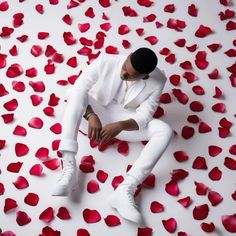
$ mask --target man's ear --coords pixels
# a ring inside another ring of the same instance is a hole
[[[142,78],[143,80],[147,80],[149,77],[149,75],[147,75]]]

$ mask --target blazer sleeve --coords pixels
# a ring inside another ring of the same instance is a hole
[[[100,57],[92,62],[81,75],[77,80],[72,88],[68,97],[66,107],[62,121],[62,131],[60,145],[58,150],[62,152],[65,151],[69,151],[77,154],[78,149],[77,136],[77,129],[78,125],[81,121],[84,110],[88,104],[88,92],[91,88],[97,81],[99,77],[99,71],[101,64],[102,59]]]
[[[135,113],[131,118],[135,120],[139,127],[139,129],[146,127],[146,126],[153,118],[153,116],[156,110],[159,105],[160,101],[160,97],[162,93],[166,80],[156,89],[158,90],[153,91],[149,97],[143,102],[140,104]]]

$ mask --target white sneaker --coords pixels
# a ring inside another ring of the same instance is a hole
[[[56,185],[53,190],[52,192],[52,196],[68,196],[72,191],[76,189],[77,181],[77,171],[76,162],[75,158],[64,158],[66,159],[62,159],[63,163],[63,168],[62,173],[60,177],[56,183]]]
[[[137,223],[141,223],[142,219],[142,217],[134,200],[134,194],[136,190],[136,185],[130,184],[120,184],[117,188],[111,195],[109,199],[109,204],[118,211],[121,216],[126,219],[133,222]]]

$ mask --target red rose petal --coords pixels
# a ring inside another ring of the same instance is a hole
[[[96,175],[97,178],[99,182],[104,183],[105,183],[106,179],[107,181],[108,175],[108,174],[102,170],[99,170]]]
[[[180,89],[172,89],[172,92],[173,94],[181,104],[186,104],[188,102],[189,98],[187,95],[188,94],[183,93]]]
[[[203,122],[200,122],[198,129],[199,133],[205,133],[213,131],[212,130],[212,128],[206,123],[202,121]]]
[[[40,56],[42,53],[42,47],[39,45],[33,45],[30,52],[31,52],[32,55],[36,57]]]
[[[77,236],[90,236],[89,232],[85,229],[78,229],[77,232]]]
[[[119,52],[118,53],[118,48],[110,45],[105,48],[106,53],[111,54],[118,54]]]
[[[182,129],[181,135],[184,139],[188,139],[192,137],[193,136],[195,132],[193,127],[188,126],[184,126]]]
[[[80,24],[79,22],[78,27],[79,31],[82,33],[83,33],[89,30],[90,28],[90,24],[88,23]]]
[[[147,227],[143,228],[138,227],[138,231],[137,236],[151,236],[152,234],[152,228]]]
[[[39,200],[39,196],[37,194],[33,193],[28,193],[24,199],[24,202],[29,205],[32,206],[36,206],[38,204]]]
[[[151,45],[155,45],[158,41],[158,40],[156,36],[147,36],[149,37],[145,37],[144,40],[148,41]],[[167,62],[171,63],[173,63],[171,62],[175,60],[172,58],[167,58]]]
[[[204,205],[195,206],[193,210],[193,215],[194,219],[198,220],[202,220],[206,218],[208,216],[209,208],[207,204],[202,204]]]
[[[49,0],[49,3],[52,5],[57,5],[59,1],[60,0]]]
[[[195,85],[197,86],[193,86],[192,89],[193,92],[198,95],[204,95],[205,94],[205,90],[203,89],[204,88],[199,85]]]
[[[87,191],[90,193],[94,193],[98,191],[100,189],[99,186],[98,182],[96,180],[92,180],[88,182],[87,187]]]
[[[5,88],[3,84],[0,84],[0,97],[4,96],[8,94],[10,93],[5,89]]]
[[[226,29],[227,31],[231,31],[236,29],[236,22],[232,21],[228,21],[226,25]]]
[[[5,38],[5,37],[9,37],[14,31],[14,29],[9,27],[2,27],[2,32],[0,33],[0,37]]]
[[[206,162],[205,158],[200,156],[197,156],[192,165],[192,168],[195,169],[206,169],[208,168]]]
[[[15,146],[15,152],[18,157],[23,156],[27,154],[29,150],[28,146],[22,143],[16,143]]]
[[[16,221],[19,226],[22,226],[27,224],[31,222],[31,218],[27,215],[27,213],[22,211],[18,211],[16,214]]]
[[[174,218],[170,218],[166,220],[162,220],[163,225],[166,230],[170,233],[174,233],[175,232],[177,227],[177,223],[175,219]]]
[[[125,17],[126,16],[134,17],[138,15],[136,11],[129,6],[126,6],[122,7],[122,9]]]
[[[165,4],[164,11],[164,12],[173,13],[175,10],[175,5],[173,4],[167,4],[166,6]]]
[[[18,53],[16,45],[14,45],[9,51],[9,53],[13,56],[17,56],[18,54]]]
[[[223,198],[218,192],[214,191],[210,191],[208,194],[208,198],[212,205],[213,206],[215,206],[219,204],[223,199]]]
[[[70,0],[70,1],[67,5],[67,9],[70,10],[68,9],[74,8],[80,5],[78,4],[80,3],[73,1],[75,0]]]
[[[16,64],[13,64],[8,68],[6,73],[7,77],[12,78],[14,78],[21,75],[23,73],[23,69],[22,68],[19,64],[15,63]]]
[[[180,79],[180,75],[174,74],[175,75],[171,75],[169,78],[169,79],[172,85],[173,84],[175,86],[179,85]]]
[[[43,110],[44,114],[48,116],[54,116],[54,109],[51,107],[45,107]]]
[[[123,47],[127,49],[128,47],[129,49],[131,45],[129,41],[127,40],[122,40],[122,43]]]
[[[33,165],[29,171],[30,174],[36,176],[41,176],[42,174],[43,168],[40,164],[36,164],[34,165]]]
[[[198,79],[196,75],[194,73],[190,72],[185,72],[183,75],[184,78],[186,78],[188,83],[191,83],[197,80]]]
[[[72,45],[76,43],[76,39],[74,37],[71,32],[64,32],[63,35],[64,42],[68,45]]]
[[[228,121],[227,118],[223,117],[225,118],[222,118],[219,122],[220,125],[225,128],[229,128],[233,125],[232,122]],[[236,146],[235,149],[236,150]],[[236,151],[234,152],[236,153]]]
[[[25,89],[25,84],[23,82],[19,81],[19,82],[16,81],[12,81],[12,87],[15,91],[19,92],[23,92]]]
[[[220,4],[224,5],[225,6],[229,6],[230,5],[230,1],[228,0],[219,0]]]
[[[7,123],[5,124],[12,122],[14,119],[14,113],[9,113],[11,114],[4,114],[0,116],[3,118],[4,123]]]
[[[194,101],[190,103],[190,109],[193,111],[198,112],[203,111],[204,108],[202,104],[200,104],[202,103],[198,101]]]
[[[124,178],[123,176],[115,176],[112,181],[112,185],[113,189],[116,189],[117,188],[119,184],[123,182]]]
[[[185,61],[181,63],[180,62],[179,66],[184,69],[189,70],[191,70],[193,68],[191,62],[189,61]]]
[[[222,152],[222,148],[214,145],[212,145],[208,147],[208,152],[210,156],[214,157],[221,153]]]
[[[163,48],[158,52],[162,55],[169,55],[170,51],[171,50],[167,48]]]
[[[156,15],[154,14],[150,14],[147,16],[143,17],[143,21],[144,23],[147,22],[152,22],[156,19]]]
[[[165,60],[167,62],[171,64],[174,64],[176,60],[175,56],[176,55],[172,53],[166,57]]]
[[[43,127],[43,123],[42,119],[41,119],[37,117],[33,117],[29,122],[29,124],[28,122],[29,127],[37,129],[41,129]]]
[[[31,95],[30,98],[33,106],[37,106],[43,101],[43,97],[42,97],[38,95]]]
[[[103,7],[106,8],[110,6],[110,0],[99,0],[99,4]]]
[[[77,58],[76,57],[73,57],[69,58],[66,64],[72,67],[73,68],[77,67]]]
[[[233,159],[229,157],[225,157],[224,164],[226,167],[232,170],[236,170],[236,160]]]
[[[4,194],[5,190],[4,186],[0,181],[0,196]]]
[[[187,27],[186,26],[185,22],[181,20],[170,18],[167,22],[167,27],[173,29],[177,30],[175,31],[179,31],[181,32],[183,28]]]
[[[116,226],[121,224],[120,220],[117,216],[113,215],[109,215],[105,218],[104,219],[104,220],[107,226],[112,227]]]
[[[186,197],[178,200],[178,201],[183,207],[187,208],[189,206],[191,202],[191,198],[188,196]]]
[[[153,201],[150,206],[150,209],[152,213],[158,213],[164,211],[164,206],[160,203],[156,201]]]
[[[149,0],[137,0],[137,3],[141,6],[149,7],[152,6],[153,2]],[[139,234],[138,236],[140,236]]]
[[[100,221],[101,220],[101,216],[97,210],[91,210],[87,208],[83,210],[83,217],[86,223],[95,223]]]
[[[61,124],[59,123],[55,123],[57,124],[52,125],[50,128],[51,131],[56,134],[61,134],[62,130]]]
[[[213,111],[221,113],[225,113],[225,110],[226,108],[224,103],[217,103],[213,105],[212,108]]]
[[[40,160],[44,160],[49,158],[48,153],[49,155],[49,149],[47,148],[42,147],[38,149],[35,154],[35,157],[39,158]]]
[[[171,180],[174,181],[178,181],[183,179],[187,177],[188,175],[188,171],[187,171],[183,169],[175,169],[170,173],[171,175]]]
[[[48,223],[52,221],[54,217],[54,215],[53,208],[51,207],[49,207],[46,209],[40,214],[39,219],[45,222],[46,223]]]
[[[5,67],[7,63],[6,62],[7,55],[5,54],[1,54],[0,52],[0,69]]]
[[[221,44],[216,43],[212,43],[214,44],[210,44],[206,46],[213,52],[217,51],[220,47],[221,49]]]
[[[36,11],[40,14],[43,14],[44,12],[44,8],[42,4],[37,4],[35,7]]]
[[[190,16],[197,17],[198,13],[198,9],[196,8],[195,4],[190,4],[192,5],[188,6],[188,13]]]
[[[81,163],[79,166],[80,170],[85,173],[89,173],[94,172],[94,169],[93,164],[92,164],[88,162],[83,162],[85,163]]]
[[[232,145],[229,150],[229,153],[233,155],[236,155],[236,144],[234,145]]]
[[[206,195],[207,191],[208,191],[208,187],[204,184],[200,182],[194,181],[194,183],[196,187],[196,193],[199,195]]]
[[[8,198],[5,199],[4,209],[4,213],[6,213],[12,209],[16,208],[18,205],[17,203],[14,199]]]
[[[211,28],[203,25],[200,25],[196,32],[195,31],[195,36],[200,38],[204,38],[205,37],[211,33],[212,33],[212,32]]]
[[[50,96],[50,98],[48,104],[50,106],[57,106],[60,99],[61,98],[57,97],[53,92]]]
[[[51,60],[48,60],[47,64],[44,66],[44,70],[46,73],[47,74],[53,74],[55,71],[55,67],[54,62],[53,64]]]
[[[128,26],[129,25],[120,25],[118,29],[118,33],[121,35],[127,34],[130,30]]]
[[[236,231],[236,214],[232,214],[234,215],[224,215],[221,217],[222,221],[222,223],[224,227],[227,231],[231,233],[235,233]]]
[[[13,133],[14,135],[25,136],[26,136],[27,133],[25,128],[21,126],[17,125],[14,130]]]
[[[37,69],[33,67],[34,68],[27,69],[25,73],[26,76],[32,78],[36,76],[37,76]]]
[[[60,54],[56,52],[57,53],[54,53],[52,57],[52,61],[56,62],[57,63],[62,63],[64,60],[63,54]]]
[[[182,38],[180,39],[179,39],[174,42],[175,44],[176,45],[180,47],[184,47],[186,42],[186,40]]]
[[[179,190],[178,186],[177,181],[174,181],[172,180],[166,184],[165,187],[165,191],[169,194],[173,196],[178,196],[179,194]]]
[[[22,162],[17,162],[15,163],[11,163],[7,166],[7,170],[14,173],[19,173],[20,170],[23,164]]]
[[[7,1],[4,1],[0,3],[0,11],[7,11],[9,7],[9,5]]]
[[[71,25],[72,23],[72,19],[70,15],[69,14],[65,14],[67,15],[64,15],[62,19],[66,24]]]
[[[85,16],[92,18],[96,17],[95,16],[94,12],[92,7],[89,7],[85,12]]]
[[[209,173],[208,175],[211,180],[215,181],[219,181],[220,180],[222,175],[222,171],[217,167],[214,167]]]
[[[191,123],[198,123],[200,119],[199,118],[197,115],[189,115],[187,119],[187,121],[189,121]]]
[[[33,89],[35,92],[44,92],[45,90],[45,86],[43,82],[44,81],[38,81],[36,82],[30,81],[29,84]]]
[[[13,181],[14,186],[18,189],[23,189],[28,187],[29,185],[29,184],[26,178],[22,176],[18,176],[16,180],[15,181],[14,183]]]
[[[43,164],[48,168],[52,170],[54,170],[60,167],[60,162],[58,158],[54,158],[49,160],[43,161]]]
[[[189,158],[186,152],[182,151],[175,151],[177,152],[173,152],[175,153],[173,154],[176,160],[176,161],[181,162],[187,161]]]
[[[71,218],[70,214],[67,208],[64,207],[60,207],[58,210],[57,217],[61,219],[62,220],[66,220]]]
[[[152,174],[152,173],[148,175],[144,180],[142,184],[142,186],[144,186],[146,188],[154,188],[155,186],[155,182],[156,178],[154,174]]]
[[[120,141],[118,144],[117,149],[118,152],[123,155],[128,155],[129,149],[128,142],[124,141]]]
[[[13,99],[5,103],[3,104],[5,105],[3,105],[5,109],[9,111],[13,111],[16,110],[17,106],[18,108],[18,103],[16,99]]]
[[[208,233],[210,233],[214,231],[215,230],[215,226],[214,223],[209,223],[209,224],[204,222],[200,224],[202,225],[201,226],[202,230]]]

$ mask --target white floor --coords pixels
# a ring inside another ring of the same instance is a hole
[[[231,196],[236,190],[235,180],[236,176],[235,170],[231,170],[224,165],[225,157],[229,157],[235,160],[235,155],[229,153],[230,146],[235,145],[236,130],[235,125],[236,112],[235,105],[236,93],[230,82],[228,68],[235,63],[235,57],[228,57],[224,52],[234,48],[235,30],[227,31],[225,26],[230,20],[235,22],[235,18],[221,21],[218,14],[228,9],[235,11],[235,2],[231,0],[230,6],[224,6],[217,0],[213,1],[197,0],[167,1],[161,0],[155,1],[151,7],[140,6],[135,0],[125,1],[111,1],[111,7],[103,8],[97,1],[87,0],[75,8],[67,9],[68,0],[53,5],[46,1],[25,1],[8,1],[9,10],[0,12],[0,29],[4,26],[12,27],[13,15],[17,13],[24,13],[23,24],[15,29],[9,38],[0,38],[0,54],[7,54],[7,65],[0,70],[0,82],[9,93],[0,97],[0,115],[14,113],[14,120],[10,123],[5,124],[2,117],[0,121],[0,140],[6,140],[6,145],[0,152],[0,183],[4,185],[5,190],[0,197],[0,231],[13,231],[17,236],[30,235],[39,235],[44,227],[49,226],[53,229],[60,231],[62,236],[72,236],[77,234],[77,230],[84,228],[92,235],[115,236],[122,235],[133,236],[138,235],[138,227],[145,227],[129,223],[123,219],[107,205],[106,199],[113,190],[112,181],[115,176],[124,176],[128,164],[132,164],[138,156],[143,147],[142,143],[129,143],[129,154],[125,156],[118,152],[116,143],[102,152],[95,148],[90,147],[88,138],[80,133],[78,137],[79,149],[77,157],[78,165],[82,156],[93,155],[95,161],[94,172],[86,174],[80,171],[80,188],[76,197],[72,198],[51,197],[50,192],[53,185],[60,174],[61,168],[51,171],[34,155],[40,147],[48,147],[50,158],[57,158],[57,154],[51,147],[52,141],[61,138],[49,129],[61,120],[65,106],[65,91],[72,85],[61,86],[56,81],[65,80],[70,76],[77,74],[86,67],[87,57],[76,53],[82,46],[78,40],[82,37],[95,41],[96,33],[101,30],[100,24],[108,22],[112,25],[109,31],[102,31],[106,34],[104,46],[100,51],[111,45],[118,48],[119,53],[127,54],[141,46],[149,47],[156,51],[159,58],[159,67],[164,70],[168,78],[175,73],[181,76],[180,84],[175,86],[168,81],[163,93],[170,93],[172,103],[160,104],[165,113],[160,119],[168,122],[177,134],[152,172],[156,176],[155,187],[151,189],[143,188],[141,194],[136,198],[146,222],[146,227],[152,228],[152,235],[170,235],[163,226],[162,221],[173,217],[177,223],[177,228],[172,235],[176,235],[180,232],[185,232],[190,236],[209,235],[201,229],[201,222],[209,223],[213,222],[216,228],[210,235],[218,236],[233,235],[224,228],[221,219],[222,215],[232,215],[236,213],[236,203]],[[172,196],[165,191],[165,186],[171,179],[170,173],[177,168],[188,171],[188,177],[179,182],[179,196]],[[55,74],[45,74],[44,67],[49,59],[44,55],[47,45],[53,46],[64,58],[64,63],[55,63]],[[204,183],[210,190],[218,192],[224,200],[216,206],[212,206],[207,195],[196,194],[195,182]],[[87,183],[91,180],[96,180],[96,175],[99,170],[107,171],[108,177],[105,183],[99,183],[100,190],[93,194],[86,192]],[[55,107],[55,117],[45,116],[43,109],[48,106],[49,99],[52,92],[61,99]],[[213,129],[207,133],[198,133],[199,123],[194,124],[187,121],[188,116],[195,114]],[[220,138],[218,133],[219,121],[224,117],[233,123],[228,137]],[[86,223],[82,214],[85,208],[98,211],[102,219],[96,223]],[[209,207],[208,217],[203,220],[194,220],[193,209],[206,203]],[[186,26],[181,33],[166,27],[169,18],[185,20]],[[206,58],[209,64],[203,71],[197,68],[194,61],[198,51],[206,51]],[[6,74],[7,68],[14,63],[20,64],[24,70],[23,74],[15,78],[8,78]],[[27,225],[19,226],[15,220],[18,211],[24,211],[32,220]],[[200,24],[212,28],[213,33],[203,38],[199,38],[194,35]],[[192,164],[197,156],[205,157],[208,169],[204,170],[193,169]],[[49,207],[53,207],[54,217],[50,223],[46,223],[39,219],[40,214]],[[183,106],[172,93],[172,89],[179,89],[188,95],[189,101]],[[23,201],[28,192],[39,195],[39,202],[37,206],[29,206]],[[158,53],[165,47],[177,56],[174,64],[165,62],[165,56]],[[15,143],[24,143],[30,148],[26,155],[19,157],[15,154]],[[27,188],[19,190],[13,184],[19,175],[25,177],[30,184]],[[179,47],[174,44],[175,40],[186,38],[186,46],[197,44],[196,52],[190,52],[184,47]],[[120,218],[121,224],[114,227],[107,226],[104,220],[109,215],[115,215]],[[34,117],[40,117],[44,123],[41,129],[30,128],[27,123]],[[63,39],[63,32],[71,32],[77,41],[75,45],[67,46]],[[211,180],[208,175],[215,166],[222,170],[222,178],[218,181]],[[35,92],[29,84],[30,82],[43,81],[46,89],[43,93]],[[193,137],[185,139],[180,135],[184,126],[194,127],[195,133]],[[28,174],[34,164],[41,164],[43,168],[43,175],[38,177]],[[190,159],[183,162],[177,162],[172,154],[177,151],[185,151]],[[72,219],[62,220],[57,217],[59,207],[66,207]],[[164,205],[164,211],[159,213],[151,213],[150,206],[156,200]],[[18,206],[4,214],[5,200],[9,198],[14,199]],[[190,84],[182,76],[185,71],[192,71],[199,79]],[[18,99],[18,108],[13,111],[6,110],[3,105],[13,99]],[[192,101],[200,101],[205,109],[200,112],[194,112],[189,108]],[[19,173],[14,173],[7,170],[9,163],[23,162]],[[209,156],[208,149],[212,144],[222,148],[222,152],[215,157]],[[137,17],[124,16],[122,8],[128,5],[138,13]],[[25,85],[25,92],[17,92],[12,87],[12,81],[22,81]],[[44,52],[38,57],[34,57],[30,52],[32,45],[40,45]],[[176,201],[187,196],[191,197],[191,205],[185,209]],[[225,103],[226,109],[225,113],[214,112],[211,107],[217,103]],[[32,106],[30,96],[34,94],[41,96],[44,100],[37,106]],[[13,131],[18,124],[27,130],[27,136],[14,135]],[[25,77],[25,70],[36,67],[39,74],[33,78]],[[188,14],[188,7],[194,3],[198,9],[198,17],[193,17]],[[66,64],[67,60],[73,56],[77,56],[78,66],[74,69]],[[118,27],[123,24],[127,24],[130,30],[128,34],[118,35]],[[91,23],[91,28],[82,34],[78,29],[78,24]],[[197,85],[203,86],[205,95],[196,95],[191,89]],[[193,70],[184,70],[178,64],[189,60],[193,66]],[[216,67],[219,72],[219,79],[211,80],[208,76]],[[72,25],[65,24],[61,19],[66,13],[72,17]],[[207,46],[214,43],[220,43],[222,47],[213,53]],[[165,5],[175,3],[175,9],[173,13],[164,12]],[[37,38],[38,32],[49,32],[49,37],[43,41]],[[96,17],[92,18],[85,16],[85,11],[92,6]],[[159,41],[152,46],[145,38],[149,36],[156,36]],[[152,22],[144,22],[144,17],[154,13],[157,18]],[[18,50],[18,56],[11,56],[9,51],[15,44]],[[39,14],[35,9],[36,4],[43,4],[44,14]],[[29,35],[28,40],[22,44],[16,38],[22,35]],[[123,49],[122,39],[130,41],[131,45],[129,49]],[[222,91],[223,97],[214,98],[216,86]],[[139,37],[136,31],[139,27],[144,29],[143,35]],[[156,28],[156,21],[161,22],[164,26]],[[102,19],[103,12],[110,20]],[[94,54],[99,51],[90,46]]]

